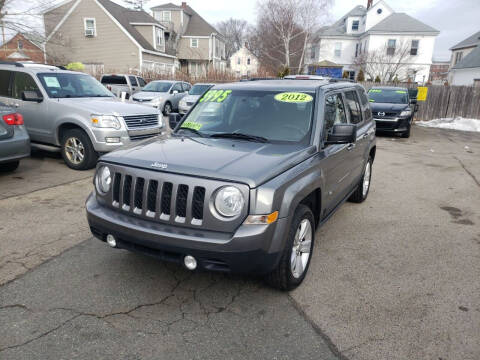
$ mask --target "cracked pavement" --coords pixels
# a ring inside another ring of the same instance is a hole
[[[92,188],[91,172],[75,172],[64,166],[58,156],[39,154],[22,162],[18,172],[0,175],[0,214],[10,214],[0,225],[0,359],[342,359],[422,359],[475,360],[480,358],[480,230],[480,157],[480,137],[476,134],[415,127],[411,139],[379,137],[370,196],[365,204],[346,204],[318,231],[310,272],[302,286],[289,294],[269,289],[260,279],[213,273],[192,273],[178,266],[121,250],[113,250],[90,235],[84,213],[84,200]]]

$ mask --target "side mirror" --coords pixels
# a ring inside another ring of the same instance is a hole
[[[36,91],[23,91],[21,95],[23,101],[26,101],[35,102],[39,103],[43,101],[43,97]]]
[[[411,104],[417,104],[417,99],[415,98],[411,98],[410,101]]]
[[[333,126],[332,132],[327,135],[327,139],[325,143],[326,145],[333,144],[343,144],[356,143],[357,126],[353,124],[337,124]]]
[[[182,115],[178,113],[170,113],[169,116],[169,125],[171,130],[174,130],[180,122],[182,119]]]
[[[173,95],[178,94],[178,91],[177,90],[173,90],[172,89],[171,94],[175,94]]]

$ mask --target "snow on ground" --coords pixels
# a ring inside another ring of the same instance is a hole
[[[446,118],[436,119],[428,121],[417,121],[416,124],[422,126],[427,127],[431,127],[457,130],[466,131],[480,132],[480,119],[470,119],[459,117],[454,118]]]

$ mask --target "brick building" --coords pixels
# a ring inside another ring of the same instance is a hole
[[[4,44],[1,45],[0,52],[0,60],[7,61],[31,61],[40,63],[44,63],[44,53],[40,44],[27,35],[18,33],[14,36]]]

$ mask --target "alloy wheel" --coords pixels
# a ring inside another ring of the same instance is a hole
[[[365,197],[367,194],[369,189],[371,173],[371,165],[370,161],[368,161],[366,166],[364,175],[363,180],[362,195]]]
[[[312,238],[313,234],[312,229],[312,225],[308,219],[303,219],[300,223],[295,235],[292,250],[290,262],[292,275],[296,278],[300,278],[304,272],[309,260],[312,246]]]
[[[73,164],[78,165],[83,162],[83,161],[85,157],[85,149],[83,144],[78,138],[74,137],[71,137],[66,140],[65,145],[65,153],[68,160]]]

